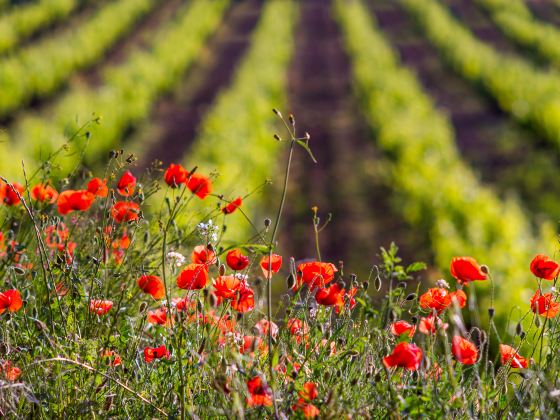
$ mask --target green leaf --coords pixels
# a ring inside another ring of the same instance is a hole
[[[427,266],[425,263],[421,262],[415,262],[407,266],[406,271],[408,273],[417,272],[423,270],[424,270],[428,267]]]
[[[303,141],[301,140],[297,140],[297,142],[300,146],[306,150],[313,161],[315,163],[317,163],[317,161],[308,145]]]

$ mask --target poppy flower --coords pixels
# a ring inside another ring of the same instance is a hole
[[[138,279],[137,283],[139,287],[142,291],[151,295],[155,299],[162,299],[165,295],[165,290],[164,285],[162,281],[158,276],[152,275],[143,275]]]
[[[241,250],[237,249],[233,249],[228,252],[226,256],[226,262],[229,268],[236,271],[240,271],[245,269],[249,264],[249,260],[248,256],[242,254]]]
[[[92,178],[89,182],[87,188],[88,191],[98,197],[103,198],[107,196],[108,194],[108,189],[106,181],[106,179],[102,180],[99,178]]]
[[[55,202],[58,197],[58,193],[52,186],[48,185],[40,184],[36,184],[31,190],[31,197],[35,200],[41,202],[46,202],[51,204]]]
[[[304,403],[298,402],[295,406],[291,407],[296,411],[300,411],[302,414],[304,418],[314,418],[319,416],[320,412],[320,410],[314,405],[310,403]]]
[[[115,367],[119,366],[123,363],[119,355],[114,351],[109,349],[106,349],[102,352],[101,357],[104,358],[108,358],[108,364]]]
[[[299,391],[299,397],[305,401],[308,402],[313,400],[317,398],[318,397],[318,393],[317,386],[315,383],[311,382],[306,382],[303,386],[302,390]]]
[[[487,280],[487,274],[483,272],[480,266],[473,257],[453,257],[450,266],[450,272],[453,277],[461,284],[467,284],[472,281],[481,280]]]
[[[303,385],[303,389],[299,391],[299,397],[298,402],[291,408],[295,411],[300,411],[305,418],[312,418],[317,417],[320,413],[319,409],[309,402],[316,399],[318,395],[317,386],[314,382],[307,382]]]
[[[242,197],[237,197],[237,198],[222,208],[222,212],[227,215],[232,213],[238,208],[242,205]]]
[[[127,170],[121,176],[117,184],[117,189],[119,194],[126,197],[131,196],[134,192],[136,185],[136,178],[131,172]]]
[[[215,296],[225,299],[232,299],[236,297],[238,293],[242,286],[242,281],[238,278],[232,275],[226,276],[219,276],[214,280],[213,285],[215,289]]]
[[[297,318],[292,318],[288,320],[287,327],[289,331],[292,336],[296,337],[296,341],[299,345],[302,339],[306,339],[309,333],[309,327],[307,323]]]
[[[511,365],[512,368],[528,368],[528,360],[521,356],[517,353],[516,349],[508,345],[500,344],[499,349],[500,349],[501,361],[502,365],[512,364]]]
[[[344,305],[344,300],[345,290],[335,283],[328,288],[319,288],[315,296],[317,303],[326,306],[333,306],[340,307]]]
[[[270,255],[263,256],[260,262],[260,266],[262,270],[263,274],[266,279],[270,279],[273,274],[277,273],[280,269],[282,265],[282,256],[275,254]]]
[[[15,312],[22,308],[22,300],[19,291],[15,289],[11,289],[4,292],[0,293],[0,314],[2,314],[6,309],[11,312]]]
[[[249,354],[254,355],[255,351],[261,354],[266,354],[268,351],[268,347],[265,342],[261,337],[255,336],[243,336],[243,344],[239,349],[241,354]]]
[[[535,256],[530,265],[530,269],[535,276],[547,280],[552,280],[558,276],[560,269],[560,265],[546,255],[539,254]]]
[[[451,303],[456,303],[461,309],[465,307],[467,299],[467,297],[464,291],[460,289],[450,293],[449,295],[451,299]]]
[[[182,270],[177,279],[177,286],[182,289],[191,290],[197,290],[201,289],[205,287],[208,281],[208,276],[207,265],[193,263],[188,265]]]
[[[400,336],[404,334],[407,334],[410,338],[414,335],[416,328],[417,327],[405,321],[400,320],[402,321],[397,321],[391,324],[391,332],[393,335]]]
[[[95,199],[95,195],[85,190],[66,190],[59,194],[58,198],[57,203],[58,210],[61,215],[65,215],[73,211],[85,211],[89,209],[93,203]]]
[[[452,352],[455,358],[461,363],[467,365],[471,365],[476,363],[478,356],[478,351],[476,345],[470,341],[459,336],[454,336],[452,340]]]
[[[54,249],[60,249],[61,245],[63,247],[69,237],[69,231],[65,224],[61,222],[55,225],[49,225],[45,230],[45,242],[48,247]]]
[[[190,191],[201,199],[206,198],[212,191],[212,184],[209,178],[200,174],[194,173],[187,178],[186,184]]]
[[[278,326],[273,322],[268,323],[270,322],[268,320],[263,318],[258,322],[256,324],[254,328],[259,334],[264,336],[268,335],[269,331],[269,327],[272,338],[276,338],[278,334],[279,330]]]
[[[183,299],[175,298],[173,301],[178,312],[193,311],[195,310],[196,306],[196,301],[194,300],[190,300],[187,295]]]
[[[308,288],[312,289],[316,287],[323,287],[334,279],[335,272],[338,271],[334,264],[322,262],[308,262],[297,265],[297,276],[296,283],[294,287],[295,290],[299,289],[303,283],[307,284]]]
[[[254,291],[249,287],[243,284],[240,289],[238,293],[231,303],[232,308],[237,311],[243,313],[248,312],[254,309]]]
[[[414,371],[418,369],[423,356],[422,354],[422,350],[414,344],[402,342],[395,347],[390,355],[383,358],[383,363],[387,368],[396,367],[402,367],[412,371]]]
[[[113,302],[109,300],[102,300],[92,299],[90,303],[90,312],[92,312],[98,315],[104,315],[109,312],[109,311],[113,306]]]
[[[446,289],[442,288],[429,288],[425,293],[420,296],[419,301],[420,306],[425,309],[431,309],[436,310],[439,314],[446,309],[451,303],[451,297],[449,293]]]
[[[533,296],[530,301],[531,310],[535,313],[546,317],[547,318],[551,318],[555,317],[558,312],[560,308],[560,304],[554,301],[553,295],[551,293],[541,294],[538,289]]]
[[[163,325],[167,325],[171,324],[171,320],[170,319],[168,323],[167,311],[167,307],[161,307],[157,309],[152,311],[148,311],[147,318],[147,322],[151,324]]]
[[[441,319],[431,314],[430,316],[426,317],[421,317],[419,325],[419,331],[424,334],[429,335],[434,335],[438,328],[445,330],[448,328],[448,324],[443,322]]]
[[[272,404],[271,392],[267,385],[263,383],[260,376],[256,376],[247,381],[247,387],[250,395],[247,400],[247,404],[251,407],[260,406],[271,406]]]
[[[7,380],[11,382],[15,382],[19,377],[21,374],[21,369],[17,367],[13,366],[13,364],[9,361],[3,361],[0,365],[0,370],[3,374],[6,379]]]
[[[115,222],[120,223],[134,221],[139,220],[140,209],[139,205],[133,202],[125,201],[119,201],[113,205],[110,211],[111,215]]]
[[[0,188],[2,191],[0,194],[1,201],[5,204],[9,206],[14,206],[20,203],[20,196],[22,196],[24,192],[24,187],[18,183],[6,184],[2,182],[0,184]]]
[[[189,174],[187,170],[186,170],[179,164],[175,164],[171,163],[164,173],[164,180],[170,187],[175,188],[186,181]]]
[[[170,352],[167,350],[165,345],[161,345],[161,346],[155,348],[151,347],[146,347],[144,350],[144,358],[147,363],[149,363],[156,359],[166,358],[169,359],[170,357]]]
[[[197,245],[194,249],[191,255],[191,261],[196,264],[204,264],[208,265],[216,263],[216,257],[214,251],[209,249],[203,245]]]

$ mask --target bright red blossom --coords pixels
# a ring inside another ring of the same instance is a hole
[[[48,185],[40,184],[36,184],[31,190],[31,197],[35,200],[41,202],[46,202],[51,204],[55,202],[58,197],[58,193],[52,186]]]
[[[229,268],[235,271],[240,271],[245,269],[249,264],[249,260],[248,256],[242,254],[241,250],[237,249],[233,249],[228,252],[226,256],[226,262]]]
[[[262,270],[263,274],[266,279],[270,279],[273,274],[277,273],[280,269],[282,265],[282,256],[275,254],[267,255],[262,258],[260,262],[260,266]]]
[[[186,184],[190,191],[201,199],[206,198],[212,191],[212,184],[209,178],[200,174],[194,173],[187,178]]]
[[[537,277],[547,280],[554,280],[558,275],[560,271],[560,265],[546,255],[539,254],[535,256],[530,265],[531,272]]]
[[[331,306],[342,307],[344,304],[344,300],[345,290],[335,283],[328,288],[319,288],[315,296],[317,303],[326,306]]]
[[[102,352],[101,356],[102,358],[106,358],[110,360],[108,360],[108,364],[115,367],[120,366],[122,363],[121,357],[114,351],[112,350],[106,349]]]
[[[405,321],[400,320],[402,321],[397,321],[392,324],[391,325],[391,332],[393,335],[400,336],[404,334],[407,334],[410,338],[414,335],[416,328],[417,327]]]
[[[162,345],[156,348],[150,347],[146,347],[144,350],[144,357],[146,362],[149,363],[156,359],[166,358],[168,359],[170,358],[170,354],[165,345]]]
[[[21,309],[23,303],[19,291],[15,289],[11,289],[4,292],[0,293],[0,315],[6,310],[11,312],[15,312]]]
[[[335,272],[338,271],[334,264],[322,262],[305,262],[307,263],[302,263],[297,266],[297,278],[294,287],[295,290],[299,289],[304,283],[311,289],[318,287],[322,288],[323,287],[334,279]]]
[[[102,180],[99,178],[94,178],[89,181],[87,188],[88,191],[98,197],[103,198],[107,196],[108,194],[107,180],[106,179]]]
[[[552,293],[541,294],[538,289],[533,296],[530,301],[531,310],[535,313],[548,318],[552,318],[556,316],[560,308],[560,304],[557,302],[555,302]]]
[[[263,318],[258,322],[256,324],[254,328],[259,334],[264,336],[268,335],[269,329],[270,327],[271,329],[271,337],[276,338],[278,334],[279,330],[278,326],[273,322],[271,321],[269,324],[268,320]]]
[[[396,346],[391,354],[383,358],[383,362],[386,367],[402,367],[412,371],[414,371],[418,369],[423,356],[422,354],[422,350],[414,344],[402,342]]]
[[[239,312],[243,313],[251,311],[254,309],[254,291],[249,287],[243,283],[236,297],[232,300],[231,305],[233,309]]]
[[[61,215],[65,215],[73,211],[86,211],[90,208],[93,203],[95,199],[95,195],[85,190],[66,190],[59,194],[58,198],[57,203],[58,210]]]
[[[189,174],[187,170],[186,170],[179,164],[175,164],[171,163],[167,169],[164,174],[164,180],[170,187],[175,188],[186,181]]]
[[[208,270],[206,264],[199,264],[193,263],[188,265],[182,270],[177,279],[177,286],[182,289],[191,290],[197,290],[201,289],[205,287],[208,281]]]
[[[512,368],[527,368],[529,363],[525,358],[521,356],[517,353],[516,349],[508,345],[500,344],[500,349],[501,361],[502,365],[512,364],[511,365]]]
[[[136,178],[131,172],[127,170],[122,175],[117,184],[117,190],[119,194],[126,197],[131,196],[134,192],[136,185]]]
[[[452,352],[455,358],[462,364],[471,365],[476,363],[478,356],[478,350],[475,344],[470,341],[459,336],[454,336],[452,340]]]
[[[472,281],[481,280],[487,280],[487,274],[483,272],[480,266],[473,257],[454,257],[451,262],[450,269],[451,275],[461,284],[467,284]]]
[[[251,407],[258,406],[271,406],[272,404],[271,392],[267,385],[263,383],[260,376],[256,376],[247,381],[247,387],[250,395],[247,400],[247,404]]]
[[[162,281],[158,276],[152,275],[143,275],[138,279],[137,283],[139,287],[142,291],[151,295],[155,299],[162,299],[165,295],[165,290],[164,285]]]
[[[213,283],[215,290],[215,296],[225,299],[232,299],[236,298],[243,285],[242,281],[238,278],[229,274],[228,276],[220,276],[215,279]]]
[[[422,317],[419,324],[419,331],[424,334],[429,335],[427,334],[434,335],[439,327],[439,329],[447,330],[448,324],[443,322],[440,318],[431,315],[427,317]]]
[[[24,187],[18,183],[6,184],[0,181],[0,195],[1,201],[5,204],[9,206],[13,206],[19,204],[21,200],[20,201],[20,196],[22,196],[24,192]]]
[[[118,223],[129,222],[139,220],[140,206],[134,202],[126,201],[119,201],[113,205],[110,211],[113,219]]]
[[[222,212],[225,214],[230,214],[232,213],[238,208],[242,205],[242,199],[241,197],[237,197],[237,198],[222,208]]]
[[[0,365],[0,370],[3,374],[6,379],[7,380],[11,382],[15,382],[19,377],[21,374],[21,369],[17,367],[13,366],[13,364],[9,361],[3,361]]]
[[[214,251],[209,249],[203,245],[197,245],[194,249],[191,255],[191,261],[196,264],[204,264],[208,265],[216,263],[216,257]]]
[[[102,300],[92,299],[90,303],[90,312],[92,312],[98,315],[104,315],[109,312],[109,311],[113,306],[113,302],[109,300]]]

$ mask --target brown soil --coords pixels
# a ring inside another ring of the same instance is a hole
[[[556,25],[560,25],[560,7],[550,0],[526,0],[527,4],[533,13],[535,17],[542,20]]]

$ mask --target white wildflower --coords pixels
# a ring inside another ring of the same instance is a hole
[[[167,257],[168,261],[175,265],[176,267],[180,267],[185,263],[186,259],[181,253],[180,253],[172,251],[168,252]]]

